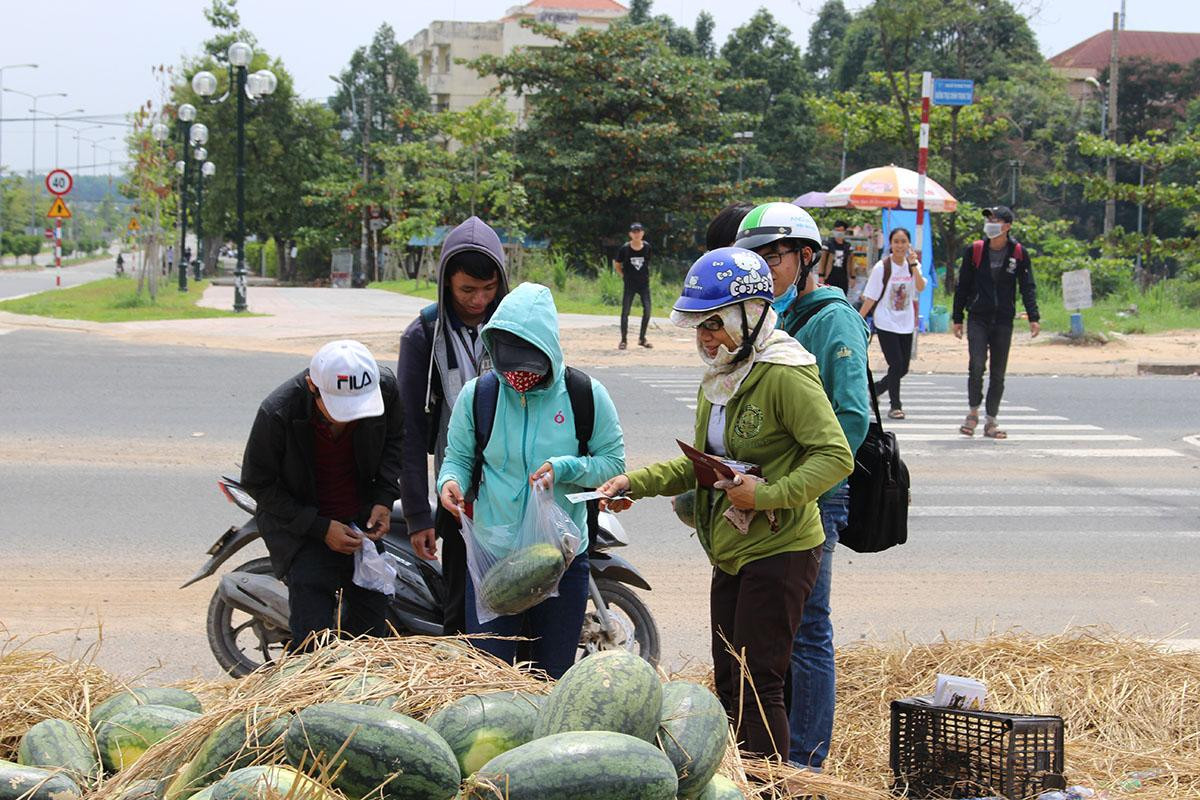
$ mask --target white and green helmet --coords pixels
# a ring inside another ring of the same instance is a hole
[[[804,209],[787,202],[772,202],[757,206],[742,219],[734,246],[754,250],[775,241],[786,239],[796,239],[812,248],[815,254],[822,249],[822,239],[820,230],[812,218]]]

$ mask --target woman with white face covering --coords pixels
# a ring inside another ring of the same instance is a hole
[[[853,457],[821,384],[814,357],[789,335],[777,329],[768,264],[753,251],[726,247],[705,254],[692,265],[671,317],[676,326],[695,329],[698,353],[707,368],[699,388],[693,446],[714,456],[759,466],[761,480],[738,471],[735,480],[700,487],[691,461],[685,455],[613,478],[600,489],[610,496],[650,497],[696,490],[696,530],[713,566],[710,599],[713,657],[717,690],[746,753],[785,759],[790,739],[783,691],[793,640],[819,567],[824,536],[815,500],[852,471]],[[745,654],[745,668],[729,651]],[[620,499],[608,504],[617,511]]]

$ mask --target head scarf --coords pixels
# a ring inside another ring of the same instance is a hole
[[[811,365],[816,363],[815,357],[787,333],[776,329],[777,315],[763,300],[750,300],[711,311],[697,312],[672,311],[671,319],[678,327],[693,328],[715,315],[720,317],[736,348],[731,352],[723,344],[711,358],[697,340],[697,349],[707,368],[701,382],[701,389],[711,404],[724,406],[728,404],[756,363],[764,362],[793,366]],[[743,312],[748,331],[753,331],[762,315],[767,314],[746,359],[735,362],[737,351],[741,348]]]

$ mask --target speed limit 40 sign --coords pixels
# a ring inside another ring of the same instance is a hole
[[[58,196],[66,195],[73,189],[73,179],[68,171],[61,169],[55,169],[48,173],[45,180],[45,184],[49,193]]]

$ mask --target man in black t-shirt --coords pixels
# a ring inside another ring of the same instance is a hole
[[[819,268],[820,279],[825,285],[839,287],[844,293],[848,293],[850,268],[853,257],[853,247],[846,237],[848,226],[846,222],[840,220],[835,222],[831,236],[825,240]]]
[[[614,270],[623,277],[624,287],[621,321],[621,339],[618,347],[622,350],[627,349],[627,339],[628,319],[634,295],[641,298],[643,313],[640,330],[639,345],[646,348],[653,348],[646,338],[651,312],[649,265],[651,253],[651,245],[644,241],[644,228],[641,223],[634,222],[629,228],[630,241],[620,248],[613,262]]]

